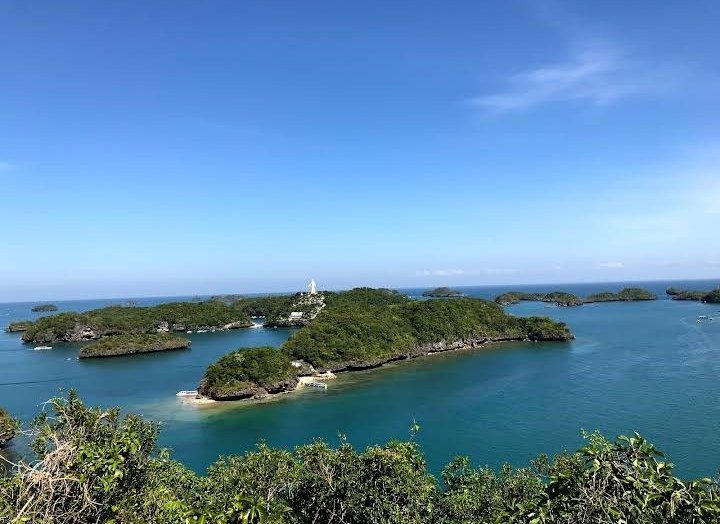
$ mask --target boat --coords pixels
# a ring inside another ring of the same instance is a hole
[[[194,397],[198,396],[198,391],[196,390],[182,390],[177,393],[176,394],[177,397]]]
[[[37,346],[32,349],[37,350],[43,350],[52,349],[52,347],[50,346]]]
[[[187,334],[191,334],[194,332],[191,330],[186,331]]]
[[[197,333],[204,333],[208,331],[205,329],[200,329],[202,330],[197,330]]]
[[[712,318],[706,315],[700,315],[696,318],[698,318],[698,320],[712,320]]]
[[[327,384],[326,384],[322,382],[311,382],[310,381],[309,386],[320,389],[326,389],[328,388]]]

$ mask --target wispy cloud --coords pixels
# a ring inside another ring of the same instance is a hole
[[[419,271],[416,274],[420,276],[452,276],[463,275],[466,273],[465,270],[457,268],[453,268],[449,269],[437,269],[429,270],[427,269]]]
[[[603,262],[598,264],[598,267],[602,268],[615,269],[620,269],[624,268],[624,264],[622,262],[618,261],[606,261],[608,262]]]
[[[517,272],[517,270],[512,268],[489,268],[485,270],[485,274],[486,273],[490,275],[495,275],[512,274]]]
[[[596,105],[608,104],[627,96],[652,92],[658,90],[660,70],[630,59],[607,44],[584,45],[571,52],[570,58],[564,62],[545,65],[516,75],[510,78],[509,87],[505,91],[478,96],[469,100],[472,105],[491,112],[506,112],[526,109],[543,103],[573,100],[583,100]]]
[[[14,165],[8,162],[0,161],[0,171],[6,171],[11,169],[15,167]]]

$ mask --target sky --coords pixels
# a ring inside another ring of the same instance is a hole
[[[300,290],[312,276],[324,290],[363,285],[398,287],[705,278],[720,278],[720,3],[713,1],[560,2],[528,1],[481,2],[152,0],[50,1],[0,0],[0,301]]]

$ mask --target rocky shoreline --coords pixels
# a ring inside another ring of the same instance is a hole
[[[84,346],[78,354],[78,359],[97,358],[105,358],[182,349],[186,349],[191,346],[191,341],[185,338],[170,335],[165,333],[157,334],[129,335],[119,335],[102,339]]]
[[[315,368],[302,361],[297,361],[304,371],[296,377],[268,385],[251,387],[219,395],[210,395],[206,394],[204,381],[198,387],[199,401],[254,401],[292,392],[298,389],[309,382],[322,381],[335,377],[337,373],[348,373],[379,368],[387,364],[448,352],[478,349],[500,343],[513,342],[530,342],[551,341],[564,342],[574,339],[574,334],[567,336],[555,336],[523,337],[513,336],[475,337],[453,341],[442,341],[415,346],[402,353],[385,358],[369,361],[356,361],[346,362]]]
[[[74,343],[98,340],[109,337],[136,334],[126,332],[116,329],[100,329],[81,323],[76,323],[71,328],[52,335],[42,335],[30,337],[23,334],[23,341],[44,344],[58,342],[65,342]],[[252,327],[254,323],[243,320],[220,325],[193,325],[178,323],[171,324],[165,321],[160,322],[152,329],[141,334],[171,333],[181,333],[189,330],[196,331],[204,330],[209,331],[221,331]],[[24,323],[17,323],[22,325],[18,326],[11,324],[6,331],[25,332],[31,327]]]

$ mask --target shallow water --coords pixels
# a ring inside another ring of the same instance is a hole
[[[133,410],[164,424],[160,444],[173,448],[176,458],[201,471],[220,454],[240,453],[262,439],[275,446],[291,447],[321,437],[335,443],[341,433],[359,447],[407,436],[414,418],[422,425],[418,439],[434,472],[457,454],[468,454],[475,463],[499,466],[503,461],[522,466],[541,452],[552,453],[581,446],[580,429],[599,429],[609,435],[639,431],[667,453],[683,477],[714,476],[720,463],[716,432],[720,426],[720,305],[668,301],[662,292],[670,285],[707,289],[718,285],[714,282],[655,282],[642,285],[657,292],[661,299],[653,302],[591,304],[576,308],[558,308],[539,303],[523,303],[507,308],[514,315],[544,314],[567,323],[578,338],[570,343],[510,343],[478,350],[432,356],[371,371],[340,376],[327,390],[310,389],[258,404],[237,403],[207,406],[187,405],[173,396],[178,390],[195,388],[206,366],[224,353],[241,346],[280,345],[293,331],[285,329],[254,329],[188,335],[194,344],[190,350],[97,360],[75,360],[78,345],[56,344],[52,350],[30,351],[17,334],[0,333],[0,404],[27,421],[43,401],[67,388],[76,388],[87,403]],[[582,295],[603,290],[618,290],[626,284],[522,286],[531,291],[562,289]],[[33,318],[29,304],[0,304],[0,328],[12,320]],[[120,301],[115,299],[104,301],[55,302],[63,310],[82,310]],[[513,286],[460,288],[474,296],[491,297]],[[716,321],[696,322],[700,314],[717,315]],[[140,299],[141,306],[170,299]],[[423,290],[404,290],[414,296]]]

